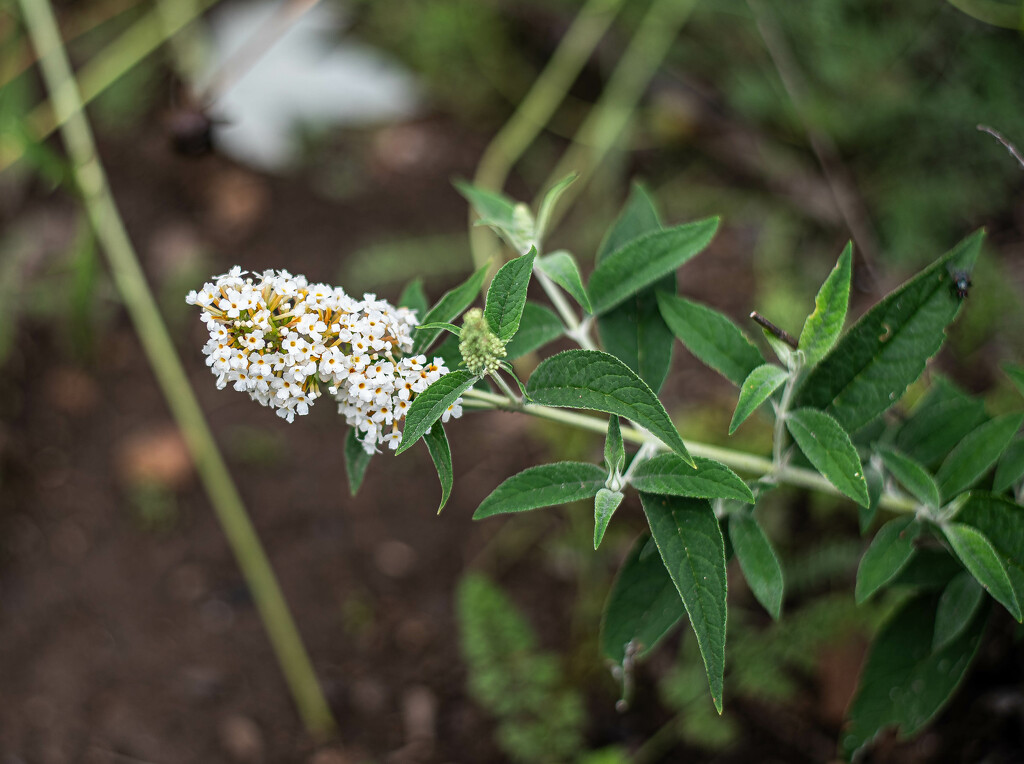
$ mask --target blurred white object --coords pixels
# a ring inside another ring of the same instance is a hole
[[[215,94],[214,111],[217,118],[225,121],[214,129],[217,148],[241,162],[263,170],[280,171],[296,165],[300,158],[299,127],[322,129],[333,125],[370,126],[408,119],[418,111],[421,96],[413,75],[377,50],[348,39],[337,39],[344,24],[336,10],[322,3],[305,12],[285,33],[222,93]],[[208,77],[256,35],[265,34],[267,22],[280,12],[281,2],[232,3],[221,7],[212,18],[213,68]]]

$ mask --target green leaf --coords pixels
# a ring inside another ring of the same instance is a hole
[[[884,477],[881,469],[876,463],[869,463],[865,469],[865,476],[868,488],[869,502],[868,507],[858,506],[859,529],[862,536],[869,530],[877,513],[878,503],[884,490]]]
[[[989,539],[975,527],[961,523],[949,523],[943,527],[944,534],[959,559],[990,595],[1002,604],[1019,623],[1022,619],[1020,604],[1006,568]]]
[[[604,485],[606,478],[606,472],[596,465],[576,462],[558,462],[529,468],[505,480],[480,504],[473,516],[475,520],[498,514],[525,511],[548,506],[556,506],[595,496]]]
[[[658,293],[658,301],[661,314],[673,333],[700,361],[714,369],[738,386],[742,384],[752,370],[764,363],[762,355],[739,328],[728,317],[708,307],[674,295]]]
[[[1014,485],[1024,474],[1024,437],[1018,437],[1012,441],[1003,453],[997,466],[993,483],[993,491],[1002,492]]]
[[[644,427],[687,461],[692,461],[679,434],[661,403],[651,389],[627,366],[611,355],[598,351],[578,349],[565,351],[547,359],[540,364],[528,381],[527,390],[532,400],[543,405],[589,409],[622,416]]]
[[[453,184],[462,196],[467,199],[480,217],[486,219],[491,220],[498,224],[511,225],[513,221],[516,202],[502,193],[482,189],[464,181],[456,180]]]
[[[808,408],[804,408],[788,413],[786,420],[787,428],[811,464],[842,493],[863,506],[868,506],[870,501],[860,459],[848,435],[836,420],[823,412]]]
[[[713,237],[718,225],[718,218],[711,218],[650,233],[632,241],[606,257],[598,263],[590,278],[588,291],[595,314],[601,314],[614,307],[636,292],[675,270],[706,247]]]
[[[676,291],[675,274],[670,274],[653,285],[629,297],[619,305],[599,317],[597,323],[602,345],[606,351],[620,359],[649,385],[655,392],[659,391],[668,375],[674,343],[674,336],[659,312],[657,298],[657,291]]]
[[[524,307],[518,330],[506,345],[506,359],[513,360],[533,351],[561,336],[565,330],[561,321],[550,309],[532,302],[527,302]]]
[[[372,455],[366,452],[357,437],[356,428],[350,427],[344,444],[344,459],[351,495],[357,495]]]
[[[1004,371],[1017,388],[1021,395],[1024,395],[1024,367],[1012,364],[1006,364],[1002,367]]]
[[[580,306],[588,313],[592,312],[590,300],[583,285],[576,261],[570,253],[564,250],[560,250],[538,259],[537,267],[547,275],[577,301]]]
[[[491,329],[503,342],[507,342],[518,330],[526,301],[527,290],[532,273],[536,250],[531,248],[530,252],[507,262],[496,273],[487,292],[484,314]]]
[[[945,456],[972,430],[986,420],[983,402],[967,395],[942,377],[935,379],[927,395],[913,410],[910,417],[899,430],[894,441],[895,447],[927,468],[937,468]]]
[[[595,497],[595,518],[594,541],[594,549],[597,550],[603,538],[608,525],[613,514],[623,499],[623,493],[616,491],[612,491],[606,488],[600,488]]]
[[[535,237],[539,242],[548,233],[547,228],[550,217],[558,200],[562,194],[578,177],[578,173],[573,172],[550,188],[545,194],[539,208],[535,228]]]
[[[971,624],[984,599],[984,590],[974,577],[964,569],[948,583],[939,598],[936,614],[932,647],[932,651],[940,651],[959,637]]]
[[[629,197],[618,217],[607,232],[596,253],[595,262],[600,263],[609,255],[643,235],[663,228],[653,201],[643,186],[638,183],[633,183]]]
[[[886,467],[899,482],[922,504],[935,509],[940,506],[940,499],[939,490],[935,480],[920,464],[900,452],[885,445],[878,445],[877,449]]]
[[[464,370],[455,370],[443,376],[415,397],[406,414],[402,440],[395,454],[400,454],[412,446],[442,415],[459,397],[467,389],[477,381],[477,377]]]
[[[784,591],[783,573],[777,557],[767,537],[751,511],[743,510],[729,515],[729,536],[744,575],[755,597],[774,619],[779,619]]]
[[[806,368],[810,368],[817,364],[834,346],[840,335],[845,321],[848,305],[852,266],[852,244],[848,243],[841,254],[836,265],[820,289],[815,299],[815,309],[806,320],[799,338],[799,349],[804,352]]]
[[[849,712],[846,728],[841,737],[840,750],[846,760],[877,737],[886,727],[896,726],[901,736],[907,738],[919,731],[942,709],[964,677],[980,643],[985,619],[977,617],[963,634],[937,653],[931,649],[937,597],[929,594],[917,597],[904,604],[880,631],[873,644],[861,675],[859,687]]]
[[[463,312],[476,298],[479,294],[488,270],[488,266],[483,266],[471,276],[462,284],[448,291],[422,319],[422,323],[450,322]],[[440,329],[429,329],[415,332],[412,355],[416,355],[425,352],[440,332]]]
[[[429,432],[424,434],[424,441],[427,447],[441,483],[442,494],[437,513],[440,514],[450,495],[453,483],[453,471],[450,447],[442,425],[438,422],[431,427]]]
[[[418,277],[410,282],[405,288],[399,297],[398,306],[402,307],[406,307],[414,311],[418,318],[426,314],[428,307],[428,299],[425,292],[422,279]]]
[[[641,493],[641,499],[654,539],[663,561],[681,597],[697,640],[706,670],[713,701],[718,712],[722,713],[726,635],[726,573],[724,541],[718,521],[709,503],[704,500],[663,496]]]
[[[764,364],[752,370],[742,384],[736,408],[730,424],[729,435],[733,434],[746,418],[762,404],[780,387],[785,383],[789,376],[789,372],[773,364]]]
[[[921,374],[928,359],[937,352],[945,338],[945,327],[955,318],[962,304],[952,289],[950,271],[954,269],[970,269],[980,250],[983,233],[979,232],[962,242],[923,272],[886,297],[859,320],[808,376],[799,394],[797,404],[826,410],[847,430],[855,431],[892,406]]]
[[[971,492],[957,516],[957,520],[978,529],[988,539],[998,555],[1007,573],[1018,603],[1024,603],[1024,508],[1006,498],[983,492]]]
[[[612,414],[609,419],[604,453],[605,465],[611,473],[621,472],[625,462],[625,450],[618,417]]]
[[[752,504],[755,498],[746,483],[726,466],[713,460],[694,456],[695,468],[675,454],[660,454],[638,465],[630,479],[630,483],[641,492],[708,499],[713,498],[734,499]]]
[[[623,666],[628,646],[637,658],[647,655],[671,629],[676,626],[685,614],[683,604],[653,540],[645,534],[635,542],[617,575],[605,604],[600,633],[601,652],[616,665]]]
[[[943,462],[936,476],[942,498],[948,501],[977,482],[981,477],[996,461],[1006,448],[1024,420],[1024,414],[1007,414],[995,418],[983,424],[968,434]]]
[[[901,572],[914,554],[914,541],[920,530],[920,525],[914,522],[914,516],[897,517],[883,525],[861,559],[856,576],[855,597],[858,604],[862,603],[878,590],[891,581]]]
[[[418,330],[439,329],[443,331],[447,331],[457,337],[461,336],[461,328],[453,324],[445,322],[433,322],[426,324],[421,324],[416,327]]]

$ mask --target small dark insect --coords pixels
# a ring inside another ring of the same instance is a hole
[[[963,300],[968,296],[968,291],[972,284],[969,275],[966,271],[958,270],[951,273],[952,281],[952,286],[954,293],[958,299]]]

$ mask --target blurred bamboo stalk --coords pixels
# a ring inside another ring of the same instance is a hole
[[[24,19],[38,56],[42,75],[54,110],[55,124],[59,124],[91,224],[107,255],[113,276],[165,398],[184,435],[197,470],[255,602],[305,727],[313,735],[324,735],[335,730],[334,721],[275,576],[209,428],[153,298],[113,198],[84,111],[83,102],[59,34],[56,20],[49,0],[20,0]]]

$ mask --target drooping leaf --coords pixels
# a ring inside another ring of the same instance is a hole
[[[718,226],[718,218],[711,218],[646,234],[611,253],[598,263],[589,281],[588,291],[595,314],[600,314],[614,307],[631,295],[674,271],[709,244]]]
[[[547,228],[552,213],[561,195],[578,177],[578,173],[574,172],[553,185],[544,195],[539,208],[535,228],[535,237],[539,242],[548,233]]]
[[[516,202],[502,193],[483,189],[461,180],[456,180],[453,184],[462,196],[467,199],[480,218],[491,221],[498,225],[512,227]]]
[[[869,497],[868,507],[858,506],[859,529],[862,536],[866,534],[872,525],[878,509],[878,504],[884,489],[884,477],[880,466],[871,461],[865,468],[865,476],[867,484]]]
[[[477,381],[477,377],[464,370],[457,370],[444,375],[415,397],[406,414],[402,440],[395,455],[402,453],[413,445],[469,387]]]
[[[1000,457],[996,470],[993,482],[993,490],[997,492],[1003,492],[1019,481],[1024,474],[1024,437],[1017,437],[1009,445]]]
[[[622,416],[635,422],[648,430],[686,460],[691,461],[681,438],[660,401],[650,388],[627,366],[609,354],[597,351],[579,349],[565,351],[547,359],[538,366],[528,381],[527,390],[532,400],[543,405],[589,409]]]
[[[638,465],[630,479],[630,483],[641,492],[708,499],[715,498],[733,499],[753,504],[754,496],[747,484],[726,466],[713,460],[701,457],[694,457],[695,468],[675,454],[660,454]]]
[[[537,259],[537,267],[561,287],[588,313],[592,312],[591,304],[582,281],[576,261],[570,253],[562,249]]]
[[[948,583],[939,598],[936,614],[932,647],[933,651],[940,651],[955,640],[969,627],[984,599],[984,590],[969,571],[963,570]]]
[[[725,655],[726,619],[726,574],[724,541],[718,521],[709,503],[704,500],[641,493],[641,500],[656,544],[665,566],[682,599],[703,658],[713,701],[717,710],[722,713]]]
[[[937,352],[945,338],[945,328],[957,315],[962,303],[952,288],[951,270],[969,270],[977,258],[983,234],[978,232],[962,242],[927,269],[885,298],[860,319],[808,376],[798,395],[797,404],[827,410],[846,430],[856,430],[893,405],[920,375],[928,359]]]
[[[762,355],[739,328],[728,317],[708,307],[671,294],[659,293],[658,301],[661,314],[675,336],[700,360],[739,386],[755,368],[764,363]]]
[[[606,472],[596,465],[576,462],[558,462],[529,468],[505,480],[482,502],[473,515],[473,519],[480,519],[503,513],[519,512],[549,506],[555,506],[593,497],[604,487]]]
[[[556,339],[564,333],[564,326],[556,314],[546,307],[528,301],[524,307],[518,330],[506,345],[506,359],[513,360],[529,353]]]
[[[876,535],[860,562],[857,573],[855,591],[856,602],[860,604],[885,585],[894,579],[907,564],[914,553],[914,540],[920,529],[913,516],[897,517],[883,525]]]
[[[984,423],[968,434],[943,462],[936,476],[940,492],[944,500],[951,499],[977,482],[980,478],[997,460],[1019,428],[1024,418],[1024,414],[1006,414]]]
[[[956,516],[957,520],[979,530],[988,539],[998,555],[1009,578],[1019,604],[1024,602],[1024,508],[1004,497],[979,491],[969,493],[967,501]]]
[[[604,452],[605,464],[610,472],[618,472],[622,470],[625,462],[625,449],[618,417],[612,414],[609,419]]]
[[[730,424],[729,435],[733,434],[738,427],[762,404],[780,387],[785,383],[789,376],[789,372],[773,364],[764,364],[752,370],[742,384],[736,408]]]
[[[941,462],[958,443],[972,430],[986,420],[983,402],[968,395],[944,378],[937,377],[925,398],[913,409],[910,417],[899,430],[892,444],[900,451],[929,469],[937,468]]]
[[[612,491],[606,488],[600,488],[595,497],[595,518],[594,541],[594,550],[598,549],[603,538],[608,525],[613,514],[623,499],[623,494],[618,491]]]
[[[877,449],[886,467],[899,482],[921,503],[936,510],[940,505],[939,489],[934,478],[916,461],[896,450],[884,445],[879,445]]]
[[[868,506],[870,502],[863,470],[859,457],[848,435],[834,418],[820,411],[808,408],[789,412],[786,419],[787,428],[811,464],[842,493],[863,506]]]
[[[621,212],[607,232],[596,253],[595,262],[600,263],[609,255],[643,235],[661,229],[662,225],[656,208],[650,196],[641,184],[633,183],[629,197]]]
[[[508,341],[518,330],[526,301],[527,289],[530,281],[537,250],[531,249],[528,253],[507,262],[496,273],[487,292],[484,314],[491,329],[503,342]]]
[[[729,515],[729,537],[745,578],[756,598],[772,617],[777,620],[780,614],[784,590],[783,573],[778,559],[767,537],[751,511],[741,510]]]
[[[676,278],[673,272],[657,282],[652,286],[641,290],[597,318],[597,325],[602,345],[606,351],[618,358],[634,371],[656,392],[662,387],[669,371],[674,343],[674,337],[661,315],[657,304],[657,293],[661,291],[676,292]]]
[[[927,594],[909,600],[885,625],[875,639],[861,675],[858,691],[849,712],[846,727],[841,737],[840,750],[847,760],[887,728],[896,726],[902,738],[910,737],[925,726],[945,705],[962,680],[978,648],[984,627],[984,619],[981,613],[960,636],[940,651],[932,651],[937,595]]]
[[[944,534],[959,559],[990,595],[1002,604],[1016,620],[1021,621],[1022,617],[1020,602],[1009,577],[1007,569],[989,538],[975,527],[962,523],[949,523],[943,527]]]
[[[622,666],[629,644],[635,657],[640,658],[649,653],[658,643],[686,615],[683,603],[652,538],[645,534],[635,542],[615,579],[605,605],[601,624],[600,641],[603,654],[617,665]]]
[[[810,368],[817,364],[834,346],[840,335],[846,318],[852,269],[852,243],[848,243],[841,254],[838,261],[819,291],[815,299],[815,309],[806,320],[799,338],[799,349],[804,352],[806,368]]]
[[[450,322],[463,312],[476,298],[479,294],[489,267],[483,266],[460,285],[448,291],[422,318],[421,323]],[[424,352],[438,336],[440,329],[427,329],[415,332],[413,344],[413,356]]]
[[[358,439],[355,427],[350,427],[345,441],[344,452],[344,459],[351,495],[355,496],[359,490],[372,455],[366,452]]]
[[[423,282],[421,278],[417,277],[410,282],[404,289],[399,298],[398,307],[406,307],[414,311],[419,320],[427,313],[429,303],[423,286]]]
[[[441,485],[442,493],[437,513],[440,514],[450,495],[453,483],[453,473],[451,451],[446,435],[441,424],[437,421],[423,437],[438,475]]]

